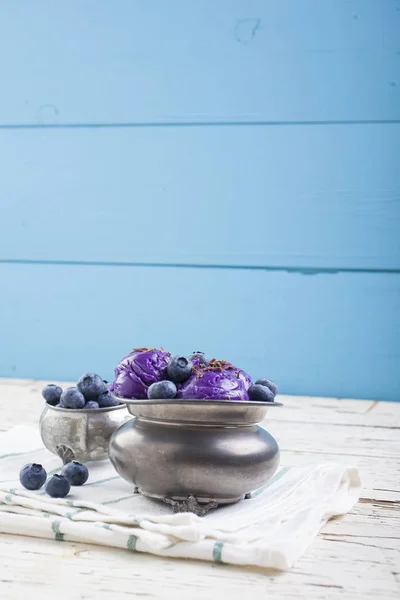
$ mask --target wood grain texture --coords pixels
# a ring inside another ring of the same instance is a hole
[[[387,120],[400,119],[400,15],[398,2],[394,0],[302,0],[246,0],[204,0],[196,3],[179,0],[155,3],[144,0],[71,0],[65,4],[49,0],[2,0],[0,11],[0,70],[6,83],[0,96],[0,123],[4,125],[149,122],[254,121]]]
[[[359,465],[364,485],[361,500],[348,516],[327,523],[316,540],[291,572],[277,574],[271,571],[189,561],[166,559],[88,545],[3,535],[0,539],[0,595],[8,600],[17,600],[34,590],[41,599],[80,600],[121,600],[130,596],[175,599],[191,598],[217,600],[223,598],[241,599],[250,588],[254,597],[321,600],[341,598],[352,600],[370,598],[397,599],[400,591],[400,533],[398,472],[400,457],[399,442],[387,444],[389,455],[385,458],[368,450],[378,444],[383,434],[393,441],[400,419],[400,404],[286,396],[280,398],[286,406],[272,418],[267,417],[265,425],[278,440],[282,451],[282,464],[317,464],[324,460],[341,460],[336,451],[340,445],[346,446],[346,462]],[[21,423],[21,413],[25,423],[36,424],[43,405],[40,390],[45,382],[12,380],[0,382],[0,395],[4,419],[0,424],[0,430]],[[346,427],[343,423],[346,414],[350,420]],[[299,420],[299,426],[285,427]],[[321,447],[326,451],[324,455],[318,454]]]
[[[400,269],[400,124],[395,126],[366,126],[250,128],[211,128],[0,131],[0,155],[2,166],[0,185],[1,228],[0,259],[190,264],[312,269]]]
[[[0,338],[3,342],[0,357],[0,375],[5,376],[77,379],[84,371],[98,372],[109,380],[116,362],[133,347],[163,346],[175,353],[188,353],[199,348],[214,356],[231,360],[255,377],[266,376],[277,381],[282,392],[319,395],[321,390],[332,396],[399,400],[400,378],[398,343],[400,336],[400,275],[376,274],[344,274],[308,276],[290,273],[230,270],[121,267],[98,267],[46,265],[4,265],[0,266]]]

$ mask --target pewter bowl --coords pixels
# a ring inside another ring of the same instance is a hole
[[[273,437],[256,423],[264,419],[268,409],[283,405],[276,402],[263,402],[220,400],[133,400],[113,396],[118,400],[127,404],[129,412],[137,418],[120,426],[111,437],[109,453],[111,462],[122,477],[136,486],[143,495],[164,500],[170,503],[186,501],[188,497],[195,497],[198,503],[228,504],[238,501],[250,492],[264,485],[275,472],[279,462],[279,448]]]
[[[118,426],[131,418],[125,405],[108,408],[90,409],[65,409],[51,406],[46,404],[41,416],[39,426],[42,441],[48,450],[63,457],[67,453],[69,460],[77,460],[82,462],[107,459],[109,443],[111,436]]]

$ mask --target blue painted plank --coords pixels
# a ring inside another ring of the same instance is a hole
[[[2,169],[0,192],[2,231],[0,238],[0,259],[203,264],[293,268],[374,269],[400,269],[400,125],[390,126],[281,127],[275,128],[234,127],[230,128],[151,128],[141,129],[0,131],[0,158]]]
[[[164,268],[0,265],[0,376],[76,379],[84,370],[97,371],[109,379],[117,361],[134,346],[162,345],[173,352],[184,353],[200,349],[218,357],[230,359],[250,372],[254,377],[267,376],[277,381],[283,393],[394,400],[400,400],[400,274],[346,274],[307,276],[290,273]]]
[[[3,0],[0,4],[0,69],[2,81],[0,100],[0,124],[81,123],[116,123],[158,121],[287,121],[400,119],[400,8],[397,0],[245,0],[219,0],[152,2],[145,0],[72,0],[63,3],[50,0]]]

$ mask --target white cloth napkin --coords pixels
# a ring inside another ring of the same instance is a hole
[[[88,482],[83,487],[71,487],[71,493],[64,499],[54,499],[47,496],[44,491],[30,492],[21,487],[18,478],[20,467],[29,462],[42,463],[49,475],[61,469],[60,460],[43,448],[38,430],[28,427],[20,426],[0,435],[0,532],[45,538],[98,544],[170,557],[179,557],[284,570],[290,568],[303,553],[329,518],[347,513],[359,499],[360,480],[357,468],[331,464],[322,464],[316,467],[294,468],[281,467],[264,488],[253,493],[251,498],[230,506],[219,508],[202,518],[190,513],[173,514],[170,507],[134,493],[133,487],[118,476],[109,461],[88,463],[90,475]]]

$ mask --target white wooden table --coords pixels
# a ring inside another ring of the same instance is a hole
[[[6,600],[34,597],[43,600],[125,600],[130,597],[209,599],[227,600],[250,595],[254,598],[373,598],[400,598],[400,403],[297,397],[280,397],[286,407],[269,415],[268,428],[280,444],[283,464],[294,465],[332,460],[359,465],[363,483],[362,498],[351,514],[328,523],[316,540],[292,571],[284,573],[183,560],[169,560],[152,556],[82,544],[0,535],[0,598]],[[9,380],[0,380],[1,432],[19,423],[36,424],[44,404],[39,394],[44,382]]]

